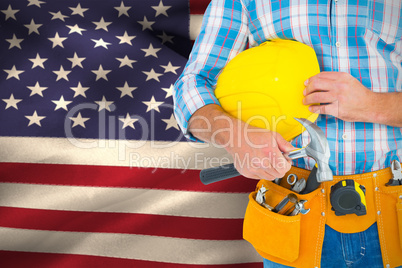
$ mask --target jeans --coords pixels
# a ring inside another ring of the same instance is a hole
[[[346,267],[344,268],[359,267],[382,268],[383,266],[382,258],[378,233],[377,224],[375,223],[365,231],[360,233],[346,234],[340,233],[327,226],[325,228],[325,233],[322,252],[321,263],[321,267],[326,268],[339,268]],[[277,268],[290,267],[275,263],[268,260],[264,259],[264,268]]]

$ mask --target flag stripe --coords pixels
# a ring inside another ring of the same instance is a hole
[[[199,34],[200,33],[203,17],[203,15],[191,15],[190,18],[190,40],[195,40]]]
[[[206,9],[210,2],[210,0],[190,0],[190,15],[189,28],[190,40],[195,40],[199,34],[202,22],[203,16],[204,13]]]
[[[243,177],[234,178],[230,181],[225,181],[208,185],[204,185],[199,181],[199,170],[188,170],[144,168],[112,167],[99,166],[48,164],[24,164],[23,169],[20,163],[0,163],[0,182],[36,184],[88,186],[99,187],[143,188],[149,188],[169,190],[197,191],[210,192],[233,192],[246,193],[254,190],[256,181],[247,179]]]
[[[242,239],[242,219],[224,219],[202,218],[170,216],[141,214],[120,213],[92,212],[64,211],[2,207],[2,215],[8,215],[5,217],[0,217],[0,227],[40,230],[74,232],[120,233],[160,236],[193,239],[226,240],[238,240]],[[26,221],[27,217],[32,220]]]
[[[88,267],[117,267],[121,268],[130,267],[165,268],[200,268],[204,267],[225,268],[262,268],[262,262],[254,263],[241,264],[203,265],[179,264],[155,262],[140,260],[134,260],[106,257],[98,257],[82,255],[76,255],[72,254],[66,255],[64,254],[46,253],[22,252],[10,251],[0,251],[0,255],[1,263],[6,267],[21,268],[32,267],[30,268],[42,267],[54,267],[57,262],[57,267],[61,268],[82,267],[83,262]],[[59,261],[63,259],[63,263]]]
[[[205,11],[210,2],[210,0],[191,0],[189,1],[190,5],[190,14],[203,14]]]
[[[231,162],[231,158],[224,149],[216,147],[210,144],[190,142],[165,141],[125,140],[81,139],[47,138],[35,137],[0,137],[0,159],[4,162],[64,164],[140,167],[184,169],[202,169]]]
[[[126,1],[35,1],[27,4],[22,1],[4,0],[0,5],[0,17],[3,59],[0,63],[2,72],[0,96],[1,121],[0,138],[0,267],[187,267],[262,267],[261,258],[249,243],[242,239],[242,223],[248,200],[248,193],[254,190],[257,181],[240,177],[205,186],[199,180],[199,170],[232,162],[232,158],[225,150],[206,143],[187,142],[173,117],[173,85],[184,68],[194,40],[199,33],[204,12],[211,0],[167,0],[139,1],[134,5]]]
[[[158,190],[154,189],[142,189],[99,187],[63,186],[58,186],[12,183],[0,183],[0,206],[11,207],[75,211],[114,212],[178,216],[189,217],[220,218],[233,218],[238,219],[244,217],[244,215],[248,200],[248,194],[230,193],[214,193],[183,191]]]
[[[0,250],[53,253],[74,254],[145,260],[186,264],[218,264],[241,263],[255,262],[260,261],[260,258],[249,243],[243,240],[197,240],[125,234],[91,233],[46,231],[6,228],[0,228]]]

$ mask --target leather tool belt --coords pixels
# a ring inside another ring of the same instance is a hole
[[[281,185],[277,185],[273,182],[264,180],[259,181],[256,191],[249,194],[249,203],[246,211],[243,228],[243,238],[251,243],[261,256],[274,262],[293,267],[320,267],[323,240],[326,224],[337,231],[343,233],[354,233],[364,231],[377,221],[384,267],[396,267],[402,265],[402,186],[388,186],[384,185],[392,178],[391,168],[387,168],[374,172],[345,176],[334,176],[334,181],[322,183],[319,188],[312,192],[304,195],[296,194],[299,199],[307,200],[304,207],[311,210],[304,215],[289,216],[278,214],[260,205],[255,199],[257,192],[263,185],[266,189],[265,203],[273,206],[277,204],[293,191],[289,190],[286,180],[282,180]],[[331,210],[330,197],[331,186],[344,179],[352,179],[366,188],[366,203],[367,214],[362,216],[351,214],[336,217],[335,212]],[[292,167],[285,177],[291,174],[295,174],[300,178],[308,178],[310,171],[303,169]]]

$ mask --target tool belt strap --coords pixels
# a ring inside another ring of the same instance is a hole
[[[244,221],[243,232],[244,239],[250,242],[263,257],[275,262],[292,267],[320,267],[323,240],[326,224],[339,232],[346,233],[354,233],[364,231],[377,221],[384,267],[396,267],[402,265],[402,186],[388,186],[384,185],[392,178],[392,171],[388,168],[379,171],[345,176],[334,176],[334,181],[322,183],[319,189],[304,195],[296,194],[299,199],[307,200],[305,207],[311,211],[304,215],[288,216],[275,213],[259,205],[255,200],[256,191],[251,193]],[[330,197],[331,186],[344,179],[352,179],[366,188],[366,204],[367,214],[362,216],[351,214],[338,216],[331,210]],[[270,181],[262,180],[257,184],[257,190],[263,185],[267,190],[265,196],[267,204],[278,204],[284,197],[293,192],[289,190],[290,186],[283,178],[280,186]],[[290,174],[295,174],[300,178],[307,179],[310,171],[293,167],[286,175],[285,178]]]

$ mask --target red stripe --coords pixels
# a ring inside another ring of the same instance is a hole
[[[210,2],[210,0],[191,0],[189,1],[190,5],[190,14],[203,14],[205,11]]]
[[[1,251],[0,249],[0,263],[3,267],[24,268],[28,267],[33,268],[45,268],[49,267],[53,268],[56,267],[60,268],[101,267],[117,267],[122,268],[129,267],[131,268],[136,267],[159,268],[194,268],[211,267],[218,268],[261,268],[263,267],[262,263],[246,263],[242,264],[214,265],[198,265],[184,264],[166,263],[138,260],[121,259],[117,258],[103,257],[80,255],[65,254],[43,253],[23,252]]]
[[[242,240],[242,219],[223,219],[170,216],[142,214],[120,213],[83,212],[31,209],[4,207],[0,207],[0,225],[1,227],[16,228],[39,230],[81,232],[116,233],[146,235],[170,237],[193,239],[224,240]]]
[[[91,186],[98,187],[111,187],[144,188],[192,191],[221,192],[238,192],[245,193],[254,191],[257,181],[239,177],[211,184],[206,186],[201,183],[199,177],[199,170],[192,170],[168,169],[116,167],[101,166],[68,165],[52,164],[0,163],[0,182],[58,185]]]

